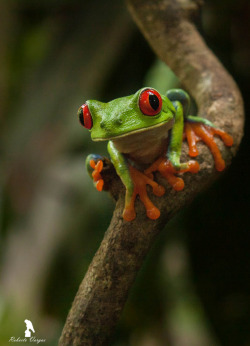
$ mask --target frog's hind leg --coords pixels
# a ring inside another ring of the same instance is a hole
[[[85,163],[87,171],[90,176],[93,180],[95,186],[98,191],[102,191],[104,183],[101,174],[103,167],[103,163],[105,159],[103,156],[95,154],[91,154],[87,156]]]
[[[200,118],[199,117],[187,116],[185,124],[184,131],[189,147],[189,155],[192,157],[196,157],[199,153],[197,147],[197,142],[202,140],[209,148],[214,158],[215,166],[218,171],[223,171],[225,167],[225,162],[222,157],[219,149],[214,139],[214,136],[218,136],[221,138],[225,145],[229,147],[233,145],[233,139],[230,135],[223,131],[215,127],[211,122],[206,119]]]

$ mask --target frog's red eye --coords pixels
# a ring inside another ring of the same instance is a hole
[[[92,118],[90,111],[87,105],[88,104],[84,104],[79,108],[78,113],[79,120],[82,126],[83,126],[89,130],[91,129],[93,125]]]
[[[149,116],[153,116],[158,114],[161,110],[162,106],[162,99],[160,95],[156,90],[152,89],[146,89],[141,92],[139,99],[139,106],[142,113]]]

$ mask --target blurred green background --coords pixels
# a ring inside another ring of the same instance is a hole
[[[158,61],[132,20],[123,2],[112,0],[99,1],[61,0],[41,1],[15,0],[0,2],[0,101],[1,123],[1,231],[0,270],[1,274],[0,299],[0,345],[7,345],[11,336],[24,338],[24,319],[32,320],[37,338],[46,339],[46,345],[56,345],[73,298],[109,223],[114,205],[108,195],[96,191],[85,171],[84,160],[88,153],[106,153],[106,145],[92,143],[88,132],[79,125],[76,115],[78,107],[88,99],[97,99],[104,101],[131,94],[143,86],[149,85],[162,91],[178,85],[178,81],[169,69]],[[247,118],[245,137],[237,157],[222,178],[171,221],[155,243],[140,272],[112,341],[112,346],[204,346],[219,345],[250,346],[250,280],[249,165],[249,122]],[[248,0],[206,0],[200,20],[197,24],[206,41],[237,81],[245,99],[246,115],[249,111],[250,5]]]

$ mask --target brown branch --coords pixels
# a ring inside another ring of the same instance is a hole
[[[215,171],[212,155],[204,145],[200,144],[199,148],[200,154],[198,158],[201,168],[200,172],[196,175],[184,174],[185,186],[183,192],[176,192],[167,185],[161,177],[157,177],[158,181],[166,187],[166,193],[164,197],[151,196],[152,200],[161,211],[161,217],[155,221],[149,220],[141,203],[138,201],[136,205],[137,217],[133,222],[124,222],[121,216],[124,204],[124,189],[114,171],[107,168],[105,174],[105,183],[117,201],[116,206],[111,223],[78,291],[70,311],[59,342],[60,345],[106,345],[113,330],[120,316],[130,288],[134,281],[138,271],[155,238],[166,223],[182,206],[186,204],[203,188],[220,174]],[[194,0],[128,0],[128,6],[136,22],[158,56],[169,65],[180,79],[183,85],[192,95],[197,103],[200,115],[208,118],[214,122],[221,128],[229,132],[234,137],[234,146],[230,149],[226,148],[219,140],[218,145],[228,166],[237,150],[243,134],[243,108],[241,96],[235,83],[203,41],[189,18],[198,11],[199,3]],[[187,147],[184,143],[183,161],[187,155]]]

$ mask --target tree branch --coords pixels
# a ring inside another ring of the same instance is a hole
[[[138,271],[155,238],[166,223],[180,208],[188,203],[196,194],[210,183],[220,174],[215,171],[213,159],[211,154],[204,144],[200,144],[198,160],[201,168],[199,174],[193,175],[188,173],[184,174],[185,187],[183,191],[176,192],[166,184],[163,178],[157,175],[157,179],[166,189],[166,194],[162,197],[149,196],[161,211],[161,217],[155,221],[149,220],[141,203],[137,202],[136,206],[137,218],[131,222],[123,222],[122,213],[124,205],[124,189],[114,170],[108,166],[104,172],[105,186],[116,199],[116,206],[111,223],[77,293],[63,330],[59,345],[106,345],[120,315]],[[237,87],[233,80],[213,54],[207,47],[190,20],[199,10],[199,2],[194,0],[128,0],[128,6],[137,24],[157,55],[172,68],[181,81],[185,89],[191,93],[197,104],[200,116],[207,117],[222,129],[230,133],[234,139],[234,146],[228,150],[219,140],[218,145],[228,166],[237,150],[243,135],[243,106],[241,96]],[[187,145],[183,143],[183,162],[187,157]]]

